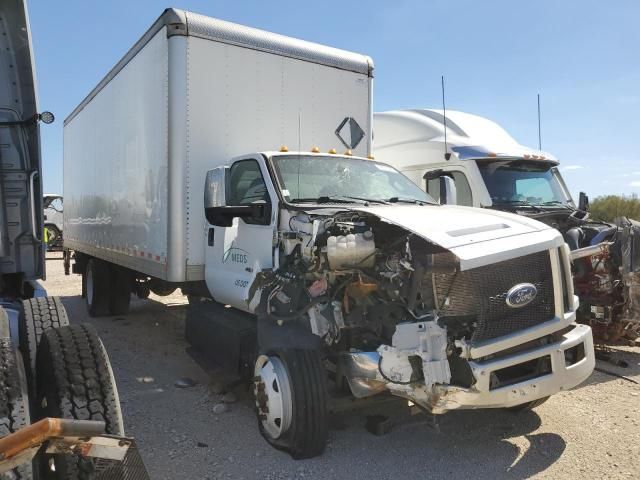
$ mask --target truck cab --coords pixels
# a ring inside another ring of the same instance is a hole
[[[590,218],[587,197],[582,192],[577,203],[572,198],[559,170],[559,162],[552,154],[521,145],[496,123],[476,115],[450,110],[445,117],[442,111],[425,109],[382,112],[374,114],[375,151],[377,158],[398,168],[431,195],[442,203],[485,208],[513,213],[543,222],[561,232],[572,253],[575,289],[583,301],[578,313],[578,320],[593,327],[600,342],[609,343],[633,341],[640,336],[640,315],[636,306],[638,285],[637,272],[640,267],[640,258],[630,247],[640,233],[635,222],[623,218],[617,225]],[[625,258],[616,255],[614,251],[625,251]]]
[[[256,404],[262,432],[269,442],[302,456],[317,454],[324,447],[305,444],[299,428],[313,432],[316,441],[326,436],[326,432],[291,416],[301,406],[294,395],[315,396],[297,375],[302,367],[314,379],[327,367],[354,397],[364,398],[387,392],[407,399],[434,414],[465,408],[534,407],[559,390],[571,388],[590,376],[595,364],[590,327],[573,323],[578,303],[570,282],[569,252],[559,232],[537,221],[505,213],[442,205],[391,166],[371,159],[349,155],[279,151],[238,156],[227,165],[207,171],[204,196],[207,288],[214,302],[196,304],[187,325],[187,338],[204,344],[204,334],[193,325],[201,309],[200,325],[211,324],[216,302],[256,315],[257,357],[254,373]],[[309,415],[324,418],[324,407],[316,407]]]

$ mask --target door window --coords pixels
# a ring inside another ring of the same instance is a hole
[[[245,160],[234,163],[231,168],[230,173],[230,186],[227,199],[227,205],[234,206],[248,205],[256,201],[262,201],[269,202],[269,198],[267,188],[258,164],[255,160]]]
[[[270,200],[268,191],[263,177],[258,162],[254,160],[243,160],[234,163],[229,172],[229,187],[226,201],[228,206],[245,206],[259,201],[263,201],[270,206]],[[265,219],[244,218],[245,222],[251,224],[265,224]],[[267,218],[266,224],[270,223]]]

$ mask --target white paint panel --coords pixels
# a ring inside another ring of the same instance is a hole
[[[188,36],[188,99],[187,196],[188,214],[187,265],[202,265],[204,261],[204,225],[203,190],[206,171],[220,165],[227,164],[232,157],[255,152],[278,150],[283,144],[292,151],[301,148],[304,152],[317,145],[323,152],[335,147],[340,152],[345,150],[334,132],[345,117],[354,117],[367,134],[353,154],[366,156],[370,150],[370,97],[371,79],[366,75],[250,49]]]
[[[166,33],[163,28],[64,128],[64,195],[65,201],[64,230],[65,238],[73,246],[90,245],[106,252],[103,257],[131,267],[140,264],[139,270],[146,271],[149,261],[159,264],[157,271],[162,271],[168,254],[167,241],[167,80],[168,58]]]

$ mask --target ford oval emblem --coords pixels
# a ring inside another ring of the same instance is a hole
[[[507,305],[512,308],[517,308],[524,307],[535,299],[537,295],[537,289],[535,285],[531,283],[522,283],[514,286],[507,292],[506,301]]]

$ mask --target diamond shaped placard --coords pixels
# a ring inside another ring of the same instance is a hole
[[[346,148],[354,150],[364,137],[365,133],[355,119],[351,117],[345,117],[336,130],[335,133]]]

